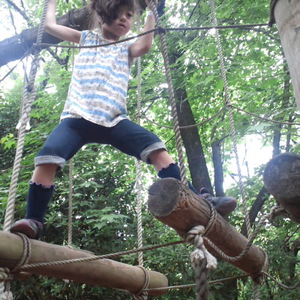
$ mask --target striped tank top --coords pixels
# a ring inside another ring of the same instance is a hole
[[[133,62],[129,55],[129,46],[134,43],[129,41],[107,46],[88,48],[81,48],[75,60],[72,76],[67,99],[60,119],[71,118],[83,118],[94,123],[107,127],[111,127],[116,125],[120,121],[127,118],[126,99],[130,72],[130,68]],[[96,31],[83,31],[81,35],[80,46],[91,46],[108,43],[108,41],[102,38],[101,33]]]

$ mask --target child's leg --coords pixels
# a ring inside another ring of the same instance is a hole
[[[28,193],[26,214],[25,219],[33,219],[38,221],[42,223],[44,222],[44,216],[53,193],[54,187],[54,180],[55,176],[58,166],[54,164],[43,164],[45,165],[40,165],[35,168],[30,184]]]
[[[106,138],[106,143],[115,147],[121,151],[144,161],[145,162],[154,166],[160,178],[165,178],[169,177],[181,180],[180,169],[168,153],[164,144],[156,135],[142,127],[128,120],[121,120],[118,124],[107,131]],[[213,197],[210,195],[204,194],[205,198],[212,202],[218,211],[222,212],[223,215],[230,213],[234,208],[236,204],[236,200],[228,197]],[[195,194],[199,194],[193,186],[189,182],[189,187]]]
[[[176,179],[181,180],[180,170],[177,164],[172,159],[165,149],[160,149],[162,150],[157,150],[149,155],[149,157],[156,170],[158,171],[158,177],[163,178],[171,177]],[[203,198],[212,203],[216,209],[222,216],[226,216],[232,212],[235,208],[237,203],[235,199],[231,197],[214,197],[208,193],[208,191],[204,188],[201,189],[200,193],[196,191],[196,190],[190,182],[188,182],[189,188],[196,194],[201,194]]]
[[[37,238],[43,227],[44,217],[54,190],[54,180],[58,167],[62,168],[67,160],[71,158],[82,146],[86,141],[84,134],[78,133],[79,129],[84,131],[84,127],[80,119],[66,119],[55,128],[49,136],[43,147],[36,157],[35,162],[36,167],[33,173],[29,187],[27,201],[27,206],[25,219],[18,221],[12,225],[11,230],[13,232],[21,232],[31,238]]]
[[[160,149],[153,152],[149,155],[149,158],[157,171],[160,178],[164,178],[171,177],[176,179],[181,180],[181,178],[180,169],[178,165],[171,157],[168,152],[164,149]],[[189,187],[195,194],[199,194],[190,182],[187,183]]]
[[[26,213],[25,218],[18,221],[13,224],[11,228],[11,232],[17,232],[22,233],[31,238],[39,238],[43,229],[44,217],[54,190],[54,179],[57,169],[57,165],[51,164],[43,164],[45,165],[40,165],[35,168],[29,187],[28,191]]]

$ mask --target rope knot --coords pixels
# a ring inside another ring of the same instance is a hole
[[[2,268],[1,266],[0,271],[0,282],[3,282],[9,279],[9,274],[10,272],[8,268]]]
[[[187,242],[192,243],[193,243],[196,248],[191,254],[191,257],[192,265],[194,269],[198,266],[200,262],[206,259],[206,268],[209,269],[216,269],[217,265],[217,261],[215,257],[208,252],[204,245],[202,235],[205,234],[206,230],[204,226],[200,225],[196,226],[188,232],[186,239]]]
[[[148,298],[148,292],[146,290],[149,286],[150,279],[148,271],[143,267],[142,266],[138,266],[144,273],[145,277],[145,281],[143,286],[139,292],[134,295],[135,299],[136,300],[147,300]]]
[[[161,26],[157,26],[157,30],[158,34],[165,34],[166,33],[166,29]]]

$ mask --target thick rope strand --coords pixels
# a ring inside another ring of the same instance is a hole
[[[35,50],[30,72],[28,85],[23,91],[23,101],[24,105],[23,114],[20,121],[20,129],[18,133],[18,137],[17,148],[13,168],[13,172],[10,186],[8,199],[4,222],[3,231],[9,231],[10,227],[13,222],[14,217],[15,203],[16,193],[19,175],[21,168],[21,163],[22,159],[25,140],[26,132],[26,124],[28,124],[30,119],[31,106],[36,97],[36,90],[34,86],[37,71],[39,62],[39,51]],[[44,31],[45,19],[48,4],[48,0],[45,0],[43,13],[40,24],[38,29],[37,38],[37,44],[41,43]]]
[[[239,177],[239,185],[242,196],[244,213],[245,215],[245,221],[247,229],[248,237],[251,233],[251,228],[249,216],[247,206],[245,189],[242,180],[242,175],[240,165],[239,157],[237,148],[236,133],[235,124],[234,123],[233,112],[230,101],[229,91],[227,79],[222,46],[218,29],[215,27],[215,32],[218,49],[220,62],[221,71],[222,79],[224,84],[225,100],[225,104],[228,110],[229,117],[230,123],[230,132],[233,143],[233,145],[235,156],[237,169]],[[215,7],[214,0],[209,1],[211,8],[213,25],[216,27],[218,26]]]
[[[169,61],[165,33],[161,31],[159,35],[162,48],[162,52],[164,63],[167,82],[168,86],[169,96],[171,106],[171,110],[173,121],[175,135],[176,141],[176,146],[178,154],[179,160],[180,169],[182,181],[185,184],[187,184],[187,173],[184,160],[183,149],[180,132],[178,117],[176,106],[175,94],[171,76],[170,64]],[[152,0],[151,0],[149,5],[155,17],[158,26],[161,27],[161,23],[156,6]]]

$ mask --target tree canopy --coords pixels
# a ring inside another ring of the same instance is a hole
[[[215,4],[227,82],[223,81],[215,29],[212,24],[212,12],[208,1],[183,0],[179,1],[166,1],[161,20],[165,31],[172,79],[175,90],[176,104],[189,178],[197,189],[204,186],[217,196],[227,194],[237,198],[239,206],[227,221],[246,235],[243,199],[248,210],[252,229],[256,228],[260,218],[269,212],[277,201],[264,189],[263,174],[265,165],[275,155],[285,152],[300,153],[298,131],[299,119],[289,73],[276,27],[269,27],[270,1],[215,0]],[[136,176],[135,160],[108,146],[91,144],[84,147],[73,159],[72,189],[73,199],[73,241],[74,247],[101,254],[125,251],[137,247]],[[3,224],[13,166],[18,134],[16,128],[21,112],[23,90],[26,86],[31,60],[25,37],[30,37],[33,44],[43,9],[43,1],[5,1],[0,2],[1,25],[8,34],[0,43],[0,202],[1,220]],[[30,128],[26,137],[16,198],[15,219],[22,218],[25,212],[27,189],[33,167],[33,160],[48,135],[58,122],[68,91],[74,57],[79,50],[66,43],[44,39],[51,44],[41,50],[36,81],[37,96],[32,106]],[[299,225],[284,215],[265,222],[254,243],[265,250],[269,258],[269,273],[275,280],[268,276],[260,289],[261,299],[298,299],[299,289],[286,290],[274,280],[292,287],[299,279],[299,256],[300,244]],[[141,63],[141,124],[164,140],[171,155],[177,160],[176,143],[158,31],[151,52],[143,57]],[[129,295],[120,291],[83,285],[33,275],[25,281],[13,280],[11,289],[16,299],[128,299]],[[171,286],[194,283],[194,271],[190,262],[191,245],[183,244],[144,252],[145,267],[166,274]],[[57,174],[55,194],[46,217],[46,228],[43,239],[50,243],[66,245],[68,233],[68,209],[70,172],[69,165]],[[210,285],[212,299],[252,299],[253,282],[230,264],[220,260],[217,270],[210,272],[209,280],[232,278]],[[153,168],[144,164],[142,168],[143,200],[143,243],[150,246],[180,240],[175,231],[156,221],[147,210],[147,188],[158,178]],[[86,1],[58,1],[57,15],[68,25],[81,24],[79,30],[84,29]],[[128,94],[128,112],[132,120],[137,121],[138,67],[134,64]],[[171,290],[159,299],[195,299],[195,292],[193,288]],[[137,254],[119,257],[121,262],[138,265]],[[226,90],[230,97],[230,105],[224,101]],[[136,36],[139,29],[137,24],[130,36]],[[238,181],[241,181],[246,195],[245,200]],[[11,59],[13,48],[19,55]],[[240,178],[236,161],[241,169]],[[73,16],[72,24],[67,16]]]

